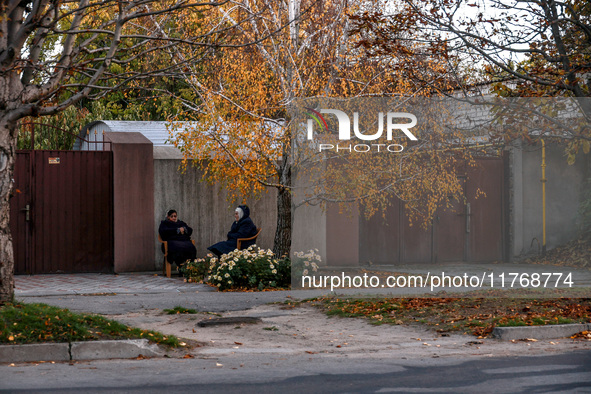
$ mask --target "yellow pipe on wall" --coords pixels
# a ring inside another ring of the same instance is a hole
[[[545,143],[543,139],[541,140],[542,146],[542,162],[541,166],[542,168],[542,176],[541,180],[542,184],[542,227],[543,234],[542,235],[542,253],[544,254],[546,251],[546,179],[545,170],[546,166]]]

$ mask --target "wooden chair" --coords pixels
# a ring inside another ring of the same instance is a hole
[[[158,235],[158,239],[164,246],[164,250],[163,271],[163,275],[165,272],[166,276],[166,277],[170,278],[171,276],[172,265],[168,260],[167,258],[168,254],[168,242],[163,240],[162,239],[159,233]],[[195,246],[195,240],[192,239],[191,241]]]
[[[257,228],[257,232],[254,236],[247,238],[238,238],[237,241],[237,249],[239,250],[243,249],[241,247],[241,243],[244,241],[256,240],[259,235],[261,231],[261,228]]]

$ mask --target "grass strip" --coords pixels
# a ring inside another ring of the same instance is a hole
[[[180,347],[180,341],[175,336],[166,336],[158,332],[129,327],[116,321],[110,320],[98,315],[74,313],[66,309],[62,309],[44,304],[37,303],[33,304],[17,303],[0,306],[0,344],[25,344],[47,342],[64,342],[125,339],[147,339],[151,342],[172,347]]]
[[[510,298],[361,298],[324,297],[307,301],[320,307],[330,316],[366,318],[373,324],[421,324],[430,326],[440,332],[458,331],[484,338],[490,335],[494,327],[511,326],[526,326],[591,322],[591,298],[536,299]]]

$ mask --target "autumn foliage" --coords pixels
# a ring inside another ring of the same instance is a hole
[[[424,125],[420,143],[413,146],[404,142],[404,154],[379,157],[375,155],[338,157],[328,160],[299,156],[301,147],[295,144],[301,119],[300,107],[306,99],[380,97],[430,97],[438,93],[417,84],[415,78],[408,78],[408,72],[426,72],[436,77],[445,72],[445,58],[421,56],[416,45],[396,47],[396,59],[381,59],[377,56],[369,57],[356,43],[363,38],[360,31],[353,28],[350,18],[366,10],[378,7],[371,2],[349,2],[340,0],[275,2],[259,0],[250,2],[235,2],[221,8],[218,20],[230,24],[242,17],[245,21],[233,39],[236,46],[217,49],[206,60],[191,64],[185,80],[191,100],[178,98],[185,109],[176,119],[194,121],[172,125],[178,132],[173,143],[184,152],[185,162],[201,166],[207,180],[230,190],[232,198],[241,200],[272,189],[277,191],[278,219],[273,251],[279,256],[289,253],[291,242],[292,212],[304,204],[340,203],[365,207],[367,215],[372,215],[388,206],[394,197],[407,201],[415,218],[426,224],[440,205],[447,205],[450,196],[459,198],[461,186],[457,179],[456,168],[471,162],[471,154],[448,143],[455,137],[440,126]],[[314,186],[298,192],[298,180],[307,179],[314,174]],[[451,87],[444,77],[439,83],[441,90]],[[350,165],[344,171],[341,165],[344,159]],[[183,52],[177,57],[184,60],[189,55]],[[239,46],[241,42],[255,45]]]
[[[494,327],[509,326],[526,326],[588,322],[591,317],[591,300],[587,298],[578,299],[572,298],[562,298],[547,300],[513,298],[398,298],[366,299],[324,298],[319,300],[318,305],[326,310],[329,315],[335,316],[368,318],[373,324],[425,324],[442,334],[459,331],[469,333],[479,337],[489,337]]]
[[[505,107],[513,116],[512,122],[517,128],[504,128],[502,137],[506,141],[521,139],[530,142],[548,135],[544,133],[532,134],[532,129],[549,129],[549,135],[564,144],[571,164],[577,152],[589,153],[591,109],[591,79],[587,78],[590,71],[591,41],[589,26],[591,11],[588,2],[576,1],[463,0],[459,1],[435,0],[401,0],[398,5],[389,9],[363,13],[354,18],[355,27],[362,35],[359,45],[370,56],[389,59],[393,67],[405,67],[396,61],[403,48],[408,77],[424,89],[449,95],[465,101],[477,103],[496,97],[511,98],[522,97],[568,97],[575,113],[582,120],[545,123],[540,125],[522,120],[534,117],[543,120],[544,116],[554,116],[545,111],[541,117],[538,112],[526,107],[517,112],[510,104]],[[421,61],[442,67],[421,67]],[[562,106],[548,100],[549,106]]]

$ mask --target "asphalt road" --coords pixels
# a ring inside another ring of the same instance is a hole
[[[254,355],[217,359],[184,359],[116,360],[78,363],[71,365],[64,363],[24,364],[14,366],[0,365],[0,388],[1,392],[54,393],[80,392],[89,393],[159,393],[167,391],[182,393],[300,393],[370,393],[407,392],[432,393],[506,393],[539,392],[548,393],[591,392],[591,351],[568,354],[555,354],[543,356],[490,358],[472,360],[453,358],[404,360],[400,359],[340,359],[302,356]]]

